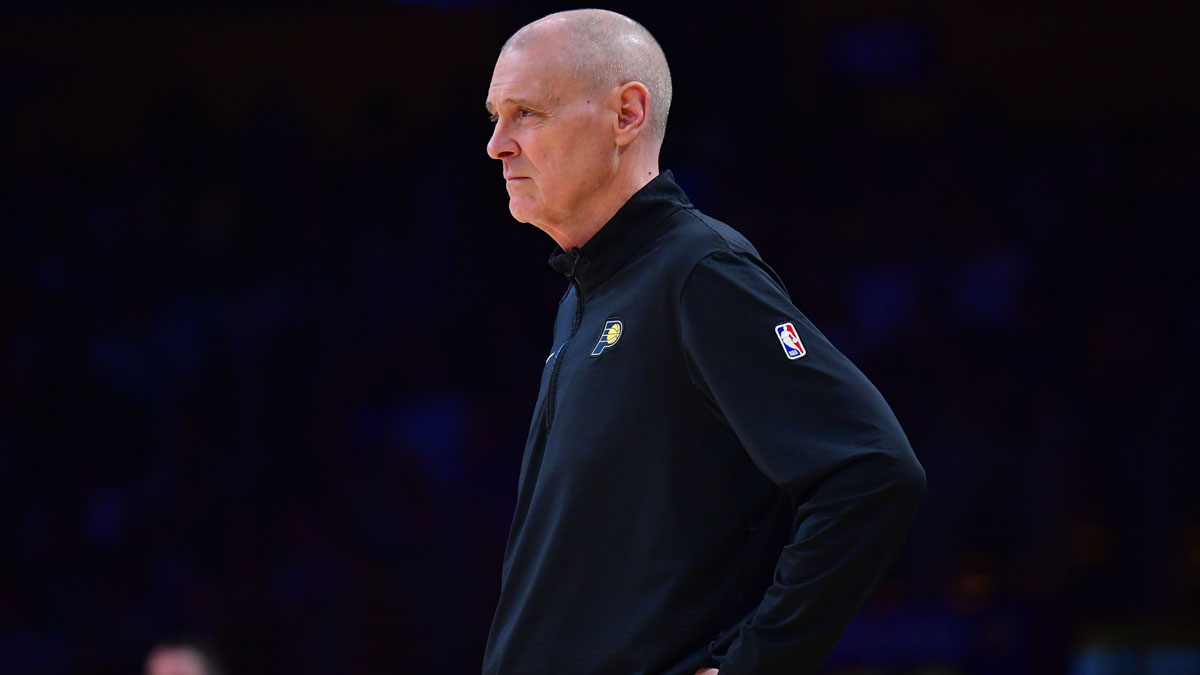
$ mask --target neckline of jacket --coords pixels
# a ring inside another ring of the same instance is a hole
[[[565,251],[556,247],[547,261],[552,268],[570,278],[574,276],[585,295],[607,280],[635,254],[671,213],[693,206],[676,182],[671,170],[661,173],[635,193],[617,212],[584,246]]]

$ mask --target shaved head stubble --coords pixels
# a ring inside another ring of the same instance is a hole
[[[521,28],[506,41],[500,53],[551,39],[558,42],[557,52],[571,69],[575,80],[590,91],[600,92],[630,82],[641,82],[650,93],[649,120],[651,138],[661,144],[664,137],[673,92],[670,71],[662,48],[648,30],[639,23],[621,14],[602,9],[578,9],[551,14]]]

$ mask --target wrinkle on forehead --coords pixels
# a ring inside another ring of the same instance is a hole
[[[570,94],[576,93],[576,83],[551,45],[540,44],[503,51],[497,61],[490,86],[487,104],[489,110],[506,101],[525,102],[540,106],[558,106]]]

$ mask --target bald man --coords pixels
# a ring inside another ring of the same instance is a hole
[[[738,231],[699,212],[658,162],[671,100],[671,74],[660,46],[642,25],[610,11],[584,10],[552,14],[521,29],[501,48],[486,104],[495,125],[487,153],[501,162],[512,217],[545,231],[557,244],[549,264],[567,277],[522,462],[517,503],[503,564],[501,593],[482,664],[484,674],[758,675],[812,673],[894,561],[925,488],[925,476],[893,414],[876,389],[795,307],[776,273]]]

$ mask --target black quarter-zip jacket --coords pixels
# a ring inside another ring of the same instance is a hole
[[[641,189],[582,248],[554,254],[549,263],[571,282],[561,302],[522,461],[517,502],[503,565],[501,594],[486,648],[482,672],[489,675],[691,675],[701,666],[719,667],[722,675],[812,673],[894,561],[925,488],[925,475],[896,419],[874,385],[796,309],[779,278],[742,234],[694,209],[668,170]]]

